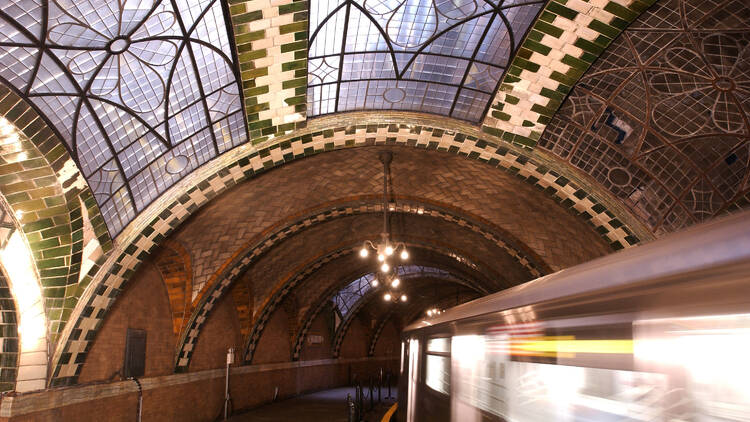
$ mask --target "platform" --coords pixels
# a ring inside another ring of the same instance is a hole
[[[354,398],[354,387],[343,387],[303,395],[263,406],[234,416],[228,419],[233,422],[347,422],[346,399],[348,393]],[[377,404],[377,392],[375,392],[375,406],[372,411],[366,413],[364,419],[368,422],[379,422],[391,406],[395,403],[395,399],[385,400],[386,391],[382,390],[383,403]],[[369,409],[369,398],[365,402],[365,410]],[[398,396],[394,388],[391,395]]]

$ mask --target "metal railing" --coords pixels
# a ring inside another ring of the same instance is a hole
[[[367,387],[363,387],[363,383],[358,379],[355,373],[352,378],[355,390],[354,397],[347,393],[346,406],[348,418],[348,422],[365,422],[364,417],[367,412],[371,412],[375,408],[376,404],[381,404],[384,400],[391,400],[396,399],[391,395],[392,389],[392,374],[390,371],[384,372],[381,367],[377,377],[370,376],[367,383]],[[387,387],[387,396],[383,399],[383,389]],[[377,402],[374,396],[377,390]],[[366,407],[369,401],[369,405],[366,409]]]

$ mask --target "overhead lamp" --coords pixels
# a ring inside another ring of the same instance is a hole
[[[388,257],[398,254],[401,260],[406,260],[410,257],[404,242],[392,242],[390,238],[389,221],[388,211],[395,211],[395,206],[389,203],[388,196],[388,180],[390,172],[390,164],[392,160],[392,152],[382,152],[379,157],[383,165],[383,230],[380,235],[381,238],[379,242],[374,242],[369,240],[365,240],[359,252],[360,257],[367,258],[371,249],[376,253],[377,259],[380,264],[379,269],[381,274],[377,278],[386,286],[396,288],[400,285],[400,281],[396,276],[398,271],[394,271],[395,267],[393,267],[386,261]],[[373,282],[371,286],[376,287],[379,283]]]
[[[404,294],[402,294],[400,298],[400,299],[402,302],[406,302],[407,300],[407,296]]]
[[[389,293],[385,293],[383,297],[385,301],[390,301],[392,298],[391,294]]]

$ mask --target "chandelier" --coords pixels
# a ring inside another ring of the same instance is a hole
[[[397,256],[403,261],[409,259],[409,254],[405,244],[402,242],[393,242],[390,237],[388,193],[388,178],[390,171],[390,164],[392,160],[392,153],[389,151],[379,153],[379,158],[384,167],[383,176],[383,232],[380,233],[380,242],[373,242],[369,240],[365,240],[359,253],[363,259],[368,257],[371,251],[375,253],[379,265],[377,275],[370,284],[375,288],[381,284],[389,290],[382,296],[385,301],[395,301],[407,302],[407,296],[398,292],[401,282],[398,277],[397,272],[392,260]]]

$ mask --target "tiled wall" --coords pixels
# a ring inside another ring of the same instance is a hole
[[[84,246],[84,226],[81,204],[85,204],[94,236],[105,251],[110,250],[112,246],[106,227],[91,193],[66,149],[34,109],[8,88],[0,83],[0,124],[5,128],[0,136],[0,190],[20,222],[33,253],[43,290],[45,310],[49,319],[48,327],[53,341],[71,313],[85,285],[79,283]]]
[[[17,316],[15,302],[7,282],[4,270],[0,269],[0,392],[14,390],[17,373],[19,346],[19,339],[17,327]]]
[[[308,2],[296,0],[229,0],[230,11],[239,61],[248,126],[253,145],[305,126],[306,115]]]

